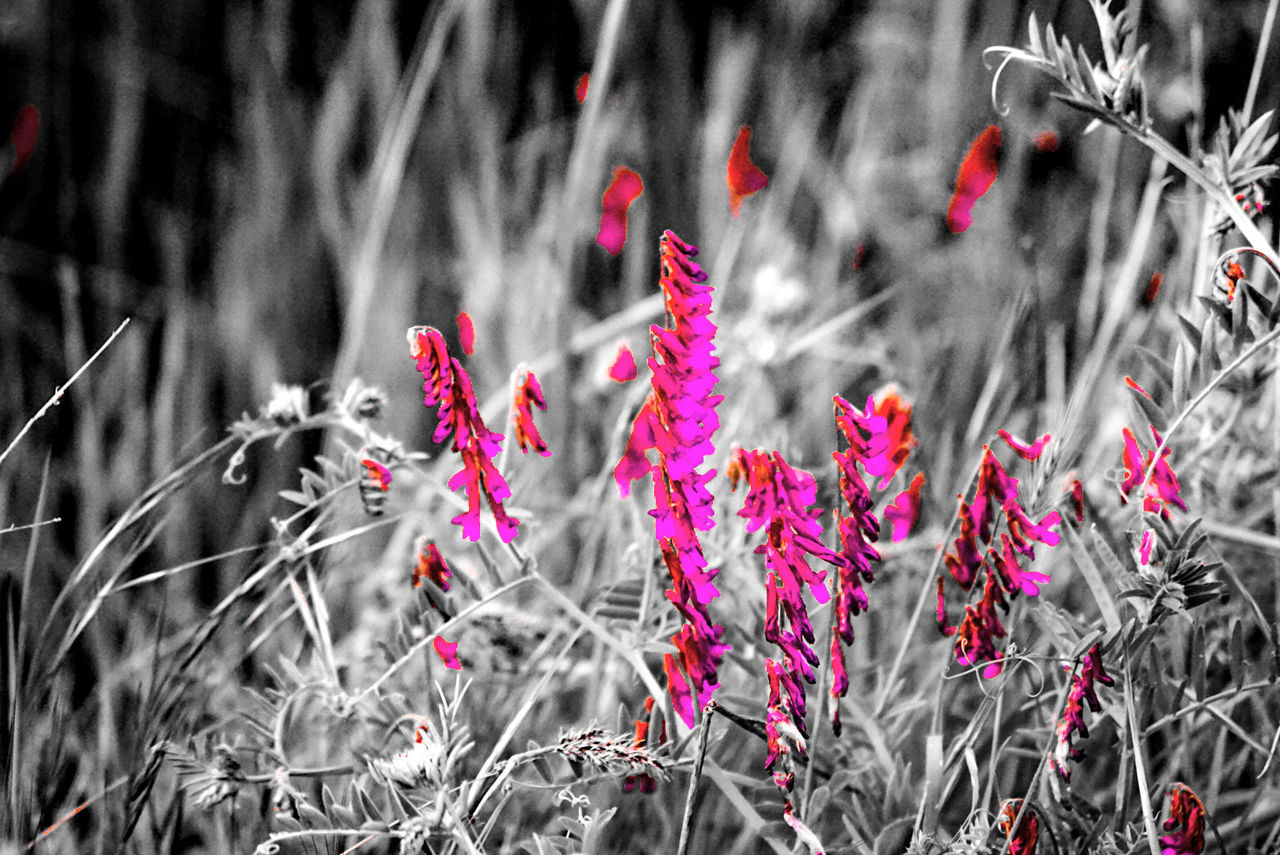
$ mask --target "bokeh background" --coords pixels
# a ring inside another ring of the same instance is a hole
[[[921,460],[936,498],[954,494],[982,441],[1015,410],[1027,434],[1065,406],[1069,384],[1108,300],[1129,300],[1136,320],[1149,273],[1161,269],[1170,294],[1206,288],[1196,206],[1179,180],[1162,187],[1165,203],[1153,221],[1139,216],[1151,155],[1049,98],[1050,83],[1020,69],[1006,74],[998,96],[1009,116],[994,111],[984,47],[1025,42],[1029,11],[1098,55],[1092,12],[1084,0],[684,3],[668,0],[510,2],[9,0],[0,7],[0,124],[30,103],[40,116],[33,159],[0,179],[0,434],[7,441],[125,317],[128,330],[0,468],[0,523],[28,524],[43,483],[48,515],[62,518],[45,536],[29,607],[39,612],[111,521],[150,484],[217,439],[241,413],[258,413],[276,381],[306,385],[317,398],[357,376],[387,391],[385,431],[421,448],[431,438],[402,331],[423,322],[453,335],[458,310],[475,318],[478,348],[468,367],[481,395],[501,402],[511,369],[523,362],[537,367],[549,404],[543,428],[555,465],[515,476],[522,508],[589,521],[582,487],[612,467],[639,392],[611,387],[603,373],[620,340],[644,353],[647,324],[658,319],[656,236],[667,227],[699,246],[717,292],[725,428],[721,442],[782,448],[801,465],[823,467],[834,441],[830,395],[858,400],[890,381],[915,401]],[[1266,4],[1260,0],[1130,2],[1149,52],[1146,79],[1155,127],[1187,150],[1205,143],[1225,109],[1242,105]],[[140,557],[139,573],[270,536],[277,495],[324,446],[315,436],[251,457],[246,485],[224,485],[212,469],[169,501],[166,522]],[[999,178],[962,237],[948,233],[943,219],[959,160],[977,133],[995,121],[1005,132]],[[602,194],[617,164],[644,177],[624,251],[613,258],[594,242]],[[730,217],[724,163],[740,124],[752,126],[752,157],[771,183]],[[191,574],[170,592],[166,608],[196,615],[239,581],[233,565],[224,572]],[[101,617],[99,643],[124,642],[138,607],[114,601]],[[544,554],[544,565],[578,567],[581,532],[566,524]],[[1278,51],[1270,53],[1254,115],[1276,104]],[[85,657],[75,686],[88,697],[111,658]],[[0,536],[2,573],[21,565],[28,541]],[[1122,265],[1138,227],[1151,228],[1140,257]],[[1055,132],[1056,149],[1037,151],[1035,136]],[[573,93],[584,72],[592,75],[584,104]],[[1116,404],[1098,393],[1099,420]]]

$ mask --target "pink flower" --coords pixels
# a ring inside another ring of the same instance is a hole
[[[429,580],[442,591],[448,591],[450,587],[449,579],[451,574],[435,542],[423,536],[418,539],[417,550],[417,563],[413,570],[413,587],[421,587],[423,579]]]
[[[720,365],[714,354],[715,325],[710,321],[711,293],[706,274],[693,259],[698,250],[667,230],[660,240],[661,279],[669,323],[665,328],[650,327],[654,356],[649,360],[651,392],[635,418],[623,456],[613,471],[622,497],[629,495],[631,482],[650,474],[653,488],[655,534],[673,584],[666,595],[686,623],[672,639],[678,651],[664,660],[673,707],[689,727],[694,724],[695,702],[700,708],[718,687],[717,669],[728,646],[720,642],[724,628],[711,623],[707,606],[719,593],[713,583],[717,570],[708,567],[697,534],[714,526],[713,499],[707,487],[715,471],[700,471],[705,459],[714,452],[712,437],[719,424],[715,409],[722,397],[712,394],[717,381],[714,371]]]
[[[459,313],[456,319],[459,333],[459,340],[464,353],[469,356],[473,354],[475,346],[475,331],[474,324],[470,316],[467,312],[464,311]]]
[[[1088,729],[1084,721],[1085,706],[1094,713],[1100,712],[1101,706],[1096,693],[1095,682],[1108,686],[1113,685],[1113,679],[1103,670],[1100,648],[1096,644],[1085,654],[1078,674],[1074,675],[1064,711],[1056,727],[1057,743],[1049,758],[1049,764],[1065,784],[1070,782],[1069,760],[1083,759],[1083,752],[1074,746],[1073,741],[1076,736],[1087,738]],[[1059,786],[1056,779],[1051,778],[1056,792]]]
[[[1155,450],[1146,451],[1144,455],[1131,431],[1124,427],[1123,432],[1124,445],[1123,454],[1125,476],[1121,484],[1122,501],[1127,501],[1128,495],[1150,477],[1143,500],[1143,511],[1158,512],[1164,518],[1168,518],[1170,505],[1185,511],[1189,509],[1180,494],[1180,484],[1168,461],[1172,449],[1166,446],[1163,450],[1158,461],[1154,460]],[[1150,428],[1157,447],[1161,444],[1161,437],[1155,426],[1151,424]]]
[[[957,661],[963,665],[972,665],[982,662],[990,663],[983,670],[983,677],[992,678],[1001,673],[1003,665],[1001,654],[995,646],[995,639],[1004,637],[1006,633],[996,610],[997,606],[1007,613],[1009,607],[993,573],[988,572],[982,597],[976,606],[967,606],[965,616],[956,632],[955,650]]]
[[[1181,783],[1173,783],[1169,789],[1169,818],[1163,822],[1163,831],[1170,832],[1160,837],[1161,855],[1199,855],[1203,852],[1205,844],[1205,834],[1206,812],[1203,804],[1196,794],[1186,785]]]
[[[435,651],[442,661],[446,668],[454,670],[462,670],[461,664],[457,657],[456,652],[458,644],[449,642],[442,636],[437,635],[433,640],[433,644]]]
[[[637,378],[637,368],[632,351],[626,343],[620,343],[616,355],[608,371],[608,375],[611,380],[620,383],[628,382]]]
[[[1045,447],[1051,438],[1051,434],[1045,434],[1033,443],[1028,443],[1013,436],[1004,429],[1000,429],[996,432],[1004,442],[1022,458],[1029,461],[1036,461],[1041,455]]]
[[[736,218],[739,214],[742,203],[745,198],[768,186],[768,177],[750,160],[749,153],[751,130],[749,126],[743,125],[739,130],[731,151],[726,170],[726,178],[729,190],[730,212]]]
[[[589,84],[589,73],[583,73],[579,78],[575,86],[575,98],[580,105],[584,102],[588,92]]]
[[[539,434],[533,420],[532,410],[535,406],[542,411],[546,410],[545,400],[539,383],[533,372],[525,370],[523,374],[523,380],[517,384],[514,396],[513,407],[516,440],[522,452],[526,454],[531,447],[544,457],[551,455],[546,443]]]
[[[973,223],[971,210],[975,202],[987,192],[996,179],[998,171],[998,154],[1001,143],[1001,132],[998,126],[990,124],[974,141],[963,159],[956,178],[955,191],[949,204],[946,218],[948,227],[952,233],[962,233]]]
[[[913,479],[907,490],[901,491],[884,511],[884,516],[892,525],[892,541],[896,543],[906,538],[918,517],[921,498],[921,490],[926,481],[924,474],[919,472]]]
[[[630,204],[643,193],[643,181],[637,173],[625,166],[619,166],[614,170],[613,178],[602,199],[602,212],[599,231],[596,240],[611,255],[617,255],[625,245],[627,233],[627,214]]]
[[[441,332],[431,327],[421,326],[409,329],[410,354],[424,378],[424,406],[438,406],[438,421],[433,440],[440,443],[452,436],[452,450],[460,455],[464,467],[448,481],[451,490],[464,489],[468,504],[468,510],[451,520],[462,527],[464,539],[479,541],[481,498],[490,506],[501,540],[509,543],[516,535],[519,521],[507,515],[501,502],[510,497],[510,490],[492,460],[500,451],[504,437],[487,429],[480,415],[468,374],[457,360],[450,357]]]

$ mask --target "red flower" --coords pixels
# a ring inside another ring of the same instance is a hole
[[[999,829],[1009,840],[1008,851],[1010,855],[1035,855],[1038,837],[1038,819],[1033,808],[1028,807],[1024,812],[1016,832],[1013,831],[1013,824],[1023,804],[1023,799],[1008,799],[1003,802],[998,821]]]
[[[1205,844],[1205,834],[1206,812],[1203,804],[1196,794],[1186,785],[1181,783],[1173,783],[1169,789],[1169,818],[1163,822],[1163,831],[1170,832],[1160,837],[1161,855],[1199,855],[1203,852]]]
[[[442,591],[448,591],[450,587],[449,579],[451,575],[450,571],[435,543],[423,536],[418,539],[417,548],[417,562],[413,570],[413,587],[421,587],[423,579],[429,580]]]
[[[918,473],[913,479],[907,490],[902,491],[884,511],[884,516],[892,525],[892,541],[896,543],[906,538],[918,517],[921,498],[921,490],[926,481],[924,473]]]
[[[633,354],[626,342],[619,344],[617,352],[608,372],[609,378],[619,383],[629,382],[637,377],[637,368]]]
[[[589,73],[583,73],[579,78],[575,86],[575,97],[578,103],[582,104],[587,96],[589,84]]]
[[[456,650],[459,644],[449,642],[442,636],[437,635],[432,642],[436,653],[440,657],[446,668],[454,670],[462,670],[462,666],[456,655]]]
[[[1232,261],[1227,264],[1225,290],[1226,288],[1226,297],[1229,302],[1234,300],[1236,289],[1240,281],[1246,278],[1244,270],[1237,262]]]
[[[655,704],[654,698],[651,696],[646,698],[644,705],[645,718],[634,720],[635,734],[632,746],[639,747],[647,746],[650,727],[650,720]],[[642,794],[652,794],[656,789],[656,780],[648,773],[641,773],[636,775],[629,775],[624,780],[624,791],[630,793],[638,788]],[[659,745],[665,744],[668,740],[668,734],[665,720],[663,720],[658,740]]]
[[[1158,512],[1167,519],[1170,505],[1185,511],[1189,509],[1180,494],[1180,483],[1168,460],[1171,450],[1167,445],[1163,450],[1158,461],[1154,457],[1154,450],[1146,451],[1144,456],[1131,430],[1124,428],[1122,432],[1124,441],[1123,456],[1125,476],[1121,484],[1122,501],[1127,501],[1129,494],[1150,477],[1143,500],[1143,511]],[[1151,424],[1150,428],[1157,448],[1162,440],[1155,426]]]
[[[530,447],[544,457],[552,455],[546,443],[541,437],[533,420],[532,410],[535,406],[542,411],[546,410],[545,400],[539,383],[533,372],[526,370],[523,374],[523,379],[516,387],[513,404],[513,414],[516,440],[522,452],[527,454]]]
[[[1001,672],[1003,667],[1002,656],[995,646],[994,639],[1005,637],[1006,633],[996,610],[997,606],[1007,613],[1009,607],[993,573],[988,571],[982,597],[976,606],[967,606],[965,616],[956,632],[955,651],[957,661],[963,665],[972,665],[982,662],[990,663],[983,670],[983,677],[993,678]]]
[[[1073,479],[1071,487],[1071,494],[1074,513],[1078,524],[1082,524],[1084,516],[1084,492],[1082,482],[1078,479]]]
[[[1152,273],[1143,295],[1143,305],[1151,305],[1156,298],[1162,285],[1163,279],[1162,273],[1158,271]]]
[[[971,210],[975,202],[987,192],[997,177],[998,169],[997,157],[1001,142],[1001,133],[998,126],[990,125],[974,141],[963,159],[956,178],[955,190],[947,210],[947,225],[952,233],[963,233],[973,222]]]
[[[475,331],[473,322],[470,315],[464,311],[459,313],[456,319],[459,333],[459,340],[464,353],[469,356],[474,354],[475,338]]]
[[[627,212],[631,203],[643,193],[643,181],[637,173],[625,166],[620,166],[614,169],[613,178],[602,199],[602,212],[599,231],[596,240],[611,255],[617,255],[625,245],[627,232]]]
[[[37,109],[30,105],[23,105],[15,116],[11,131],[11,142],[15,153],[15,157],[10,172],[16,172],[23,167],[30,158],[34,150],[38,134],[39,124],[39,115]]]
[[[1034,139],[1035,148],[1038,153],[1045,154],[1049,154],[1057,151],[1059,144],[1058,136],[1053,130],[1045,130],[1036,135]]]
[[[742,202],[745,198],[768,186],[768,177],[750,160],[749,151],[751,131],[750,126],[742,125],[739,130],[731,151],[726,169],[726,178],[729,190],[730,209],[734,218],[739,215]]]
[[[1065,784],[1070,782],[1069,760],[1079,760],[1083,758],[1083,752],[1072,744],[1076,735],[1087,739],[1088,729],[1084,721],[1085,706],[1095,714],[1102,710],[1096,693],[1095,682],[1108,686],[1113,685],[1113,678],[1107,675],[1102,665],[1100,647],[1095,644],[1085,655],[1078,674],[1074,675],[1064,711],[1056,727],[1057,743],[1049,758],[1049,764]],[[1060,793],[1058,779],[1051,777],[1055,791]]]
[[[468,510],[451,521],[462,526],[464,538],[478,542],[480,535],[480,510],[482,497],[490,507],[501,539],[509,543],[516,535],[519,521],[507,515],[501,502],[510,497],[510,490],[492,460],[501,450],[503,435],[488,430],[482,421],[468,374],[458,361],[450,357],[441,332],[431,327],[421,326],[409,329],[410,354],[424,378],[424,406],[438,406],[438,423],[433,438],[436,443],[453,436],[452,449],[462,457],[463,468],[448,481],[451,490],[464,489],[468,502]]]
[[[365,468],[363,479],[371,487],[383,492],[388,491],[392,478],[390,471],[382,463],[364,456],[360,462]]]

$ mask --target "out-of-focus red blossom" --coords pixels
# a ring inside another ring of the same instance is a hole
[[[579,105],[583,103],[588,93],[590,74],[584,72],[578,79],[575,85],[575,97]]]
[[[524,370],[522,379],[516,384],[513,403],[513,416],[516,439],[522,453],[527,454],[531,447],[543,457],[552,455],[546,443],[540,435],[534,422],[532,411],[534,407],[546,411],[545,400],[539,383],[533,371]]]
[[[420,326],[409,329],[410,355],[424,379],[424,406],[438,406],[438,423],[432,441],[439,443],[452,436],[452,449],[462,457],[463,468],[450,479],[448,486],[453,492],[463,488],[468,501],[468,510],[450,520],[461,526],[464,539],[478,541],[480,537],[480,511],[482,498],[489,504],[501,541],[510,542],[516,535],[519,521],[507,514],[502,502],[511,496],[509,488],[492,461],[500,453],[504,435],[489,431],[482,421],[468,374],[456,358],[450,357],[443,336],[433,327]]]
[[[1113,685],[1113,678],[1106,674],[1102,664],[1100,647],[1096,644],[1085,653],[1079,672],[1073,675],[1064,711],[1056,726],[1056,744],[1048,759],[1050,768],[1058,775],[1049,777],[1056,795],[1062,800],[1059,777],[1062,783],[1070,783],[1070,768],[1067,761],[1083,759],[1084,753],[1072,744],[1076,736],[1087,739],[1088,729],[1084,720],[1084,712],[1086,707],[1095,714],[1102,710],[1096,693],[1095,682],[1108,686]]]
[[[442,636],[437,635],[433,640],[433,644],[435,651],[442,661],[446,668],[454,670],[462,670],[462,666],[456,654],[458,644],[455,642],[449,642]]]
[[[364,476],[365,482],[371,487],[384,492],[389,491],[392,475],[388,468],[378,461],[365,457],[360,462],[365,468]]]
[[[650,720],[655,704],[654,697],[648,696],[644,704],[644,718],[634,720],[635,734],[632,743],[634,747],[643,747],[647,745],[650,728]],[[642,794],[652,794],[656,789],[656,780],[648,772],[634,775],[628,775],[624,780],[624,791],[629,793],[638,789]],[[665,718],[661,723],[658,741],[658,745],[665,744],[668,740],[668,735]]]
[[[980,133],[971,145],[960,166],[955,183],[955,190],[948,207],[946,224],[952,233],[961,233],[971,226],[973,221],[971,210],[976,201],[988,192],[998,174],[998,154],[1001,143],[1001,132],[998,126],[990,125]]]
[[[1251,182],[1249,186],[1245,191],[1235,194],[1234,198],[1244,212],[1250,215],[1251,217],[1262,212],[1265,206],[1265,198],[1261,190],[1256,182]]]
[[[451,588],[449,580],[451,573],[436,544],[423,536],[418,539],[417,548],[417,559],[412,578],[414,587],[421,587],[424,578],[429,581],[442,591],[447,591]]]
[[[1228,302],[1233,301],[1239,282],[1246,278],[1245,273],[1241,265],[1234,261],[1227,263],[1227,268],[1225,276],[1225,283],[1226,295]]]
[[[456,320],[459,334],[459,339],[463,352],[468,356],[473,355],[475,347],[475,330],[473,321],[468,312],[463,311],[459,313]]]
[[[1151,472],[1143,500],[1143,511],[1158,512],[1164,518],[1168,518],[1170,505],[1185,511],[1189,509],[1180,494],[1180,483],[1168,460],[1172,450],[1166,445],[1158,461],[1154,460],[1154,449],[1145,452],[1144,456],[1132,432],[1127,427],[1123,429],[1124,446],[1123,451],[1124,478],[1121,484],[1121,502],[1127,502],[1129,494],[1146,480],[1149,472]],[[1152,424],[1150,428],[1157,447],[1161,444],[1160,434]]]
[[[617,352],[608,370],[608,376],[612,380],[621,384],[635,379],[638,375],[636,363],[632,351],[625,342],[619,344]]]
[[[1124,381],[1127,386],[1150,400],[1152,396],[1139,384],[1130,376],[1125,376]]]
[[[1008,799],[1003,802],[998,820],[999,829],[1009,841],[1008,848],[1009,855],[1035,855],[1038,838],[1038,819],[1033,808],[1029,807],[1024,811],[1015,834],[1013,825],[1023,804],[1023,799]]]
[[[712,394],[718,380],[714,372],[720,363],[714,354],[715,325],[710,321],[711,286],[705,284],[707,275],[693,259],[698,250],[667,230],[660,239],[661,277],[669,328],[650,327],[654,354],[649,360],[652,390],[634,421],[625,452],[613,472],[622,497],[628,496],[632,480],[653,476],[655,535],[673,583],[666,595],[686,622],[672,639],[678,653],[664,657],[664,666],[674,710],[692,728],[696,706],[702,707],[718,687],[717,668],[729,646],[720,642],[724,627],[711,623],[707,606],[719,593],[712,582],[718,570],[708,567],[697,533],[714,527],[713,499],[707,487],[715,471],[699,472],[699,468],[714,451],[712,437],[719,424],[715,409],[723,397]],[[647,457],[650,450],[657,451],[657,463]]]
[[[814,669],[821,662],[811,646],[816,640],[803,598],[804,585],[819,604],[830,599],[824,584],[825,572],[813,570],[808,563],[808,555],[836,565],[842,558],[821,543],[822,528],[816,519],[823,511],[810,508],[816,498],[816,485],[810,473],[793,469],[778,452],[749,451],[736,447],[726,471],[734,488],[744,479],[749,489],[739,516],[747,520],[747,532],[766,529],[766,541],[754,551],[765,556],[767,570],[764,638],[781,649],[781,661],[768,660],[771,685],[776,684],[786,703],[770,703],[770,713],[783,710],[792,715],[792,723],[801,736],[807,735],[805,722],[806,702],[802,681],[812,684],[815,680]]]
[[[11,130],[11,141],[15,154],[15,159],[11,168],[11,172],[16,172],[24,166],[33,154],[38,135],[39,123],[39,114],[35,107],[29,105],[25,105],[17,111]]]
[[[742,125],[739,130],[731,151],[726,168],[726,177],[729,193],[730,210],[733,217],[738,217],[743,199],[768,186],[768,177],[750,160],[749,153],[751,131],[750,126]]]
[[[1059,144],[1059,140],[1057,134],[1051,130],[1046,130],[1037,134],[1034,139],[1034,145],[1037,152],[1043,154],[1049,154],[1057,151]]]
[[[988,678],[1001,672],[1001,656],[994,642],[1006,634],[995,609],[1009,610],[1003,594],[1037,596],[1041,586],[1050,581],[1049,575],[1033,570],[1034,542],[1054,547],[1061,538],[1052,529],[1062,522],[1057,511],[1049,512],[1038,522],[1032,521],[1019,501],[1018,479],[1009,475],[989,447],[984,445],[973,502],[969,504],[961,495],[958,510],[960,533],[943,557],[943,562],[956,582],[967,592],[985,571],[985,581],[982,596],[976,605],[969,605],[959,626],[952,626],[947,619],[944,576],[938,576],[937,620],[940,631],[947,636],[956,635],[954,650],[958,662],[967,665],[989,662],[983,673]],[[1049,439],[1047,435],[1036,443],[1039,449],[1005,439],[1017,450],[1018,446],[1038,452]],[[1006,531],[996,539],[999,512],[1003,512]]]
[[[1032,443],[1027,442],[1013,436],[1007,431],[1003,429],[998,429],[997,434],[1016,454],[1026,460],[1034,462],[1041,456],[1046,445],[1051,440],[1051,435],[1047,433]]]
[[[1082,482],[1078,478],[1073,480],[1070,488],[1071,492],[1072,504],[1075,517],[1077,524],[1083,524],[1085,506],[1084,499],[1084,491]]]
[[[883,515],[892,525],[892,541],[896,543],[906,538],[918,518],[922,487],[926,482],[924,474],[919,472],[913,479],[907,489],[899,493],[885,510]]]
[[[642,194],[644,188],[642,180],[638,173],[625,166],[620,166],[614,169],[612,181],[602,197],[602,212],[599,231],[595,240],[612,255],[617,255],[625,245],[627,234],[627,214],[630,204]]]
[[[1163,822],[1163,829],[1166,833],[1160,839],[1161,847],[1161,855],[1199,855],[1204,851],[1205,839],[1206,812],[1202,800],[1185,784],[1177,782],[1169,786],[1169,818]]]
[[[1158,294],[1163,282],[1163,276],[1161,272],[1157,271],[1152,273],[1143,295],[1143,305],[1149,305],[1153,304]]]

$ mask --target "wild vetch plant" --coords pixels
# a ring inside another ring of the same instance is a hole
[[[708,115],[679,130],[678,86],[661,86],[662,140],[647,139],[640,78],[620,56],[636,11],[606,3],[596,59],[557,97],[576,113],[509,134],[484,90],[482,19],[451,3],[425,27],[384,138],[373,139],[367,198],[334,199],[328,228],[357,250],[335,385],[260,384],[266,402],[127,503],[65,573],[40,533],[56,523],[43,476],[32,515],[1,534],[29,539],[5,584],[5,795],[0,850],[477,853],[734,852],[1179,855],[1280,852],[1280,483],[1279,287],[1267,182],[1274,176],[1272,114],[1254,115],[1276,3],[1270,3],[1243,109],[1171,134],[1168,33],[1152,24],[1187,10],[1155,2],[1163,17],[1099,0],[1072,0],[1053,28],[1028,12],[1026,44],[988,48],[993,102],[963,117],[935,103],[939,141],[906,154],[912,110],[865,87],[837,111],[794,90],[795,74],[752,75],[824,13],[783,11],[775,50],[732,37],[712,47]],[[446,128],[473,141],[440,205],[463,250],[430,275],[459,281],[396,314],[368,289],[425,235],[394,232],[397,188],[421,151],[408,144],[425,110],[424,147]],[[202,522],[185,496],[203,491],[247,508],[235,542],[176,558],[170,532]],[[361,326],[377,323],[370,351],[409,332],[375,385],[353,379]],[[32,426],[83,382],[66,382],[0,455],[7,468],[40,436]],[[1094,204],[1053,197],[1100,150]],[[928,58],[934,87],[967,78],[946,72],[940,46]],[[901,10],[857,19],[875,33],[901,26]],[[71,379],[104,371],[117,352],[103,347]],[[337,166],[325,192],[341,195],[350,178]],[[1053,230],[1033,234],[1040,208],[1054,210]],[[1053,243],[1056,231],[1080,236],[1080,248]],[[329,129],[361,124],[359,107]],[[466,102],[477,115],[436,113]]]

